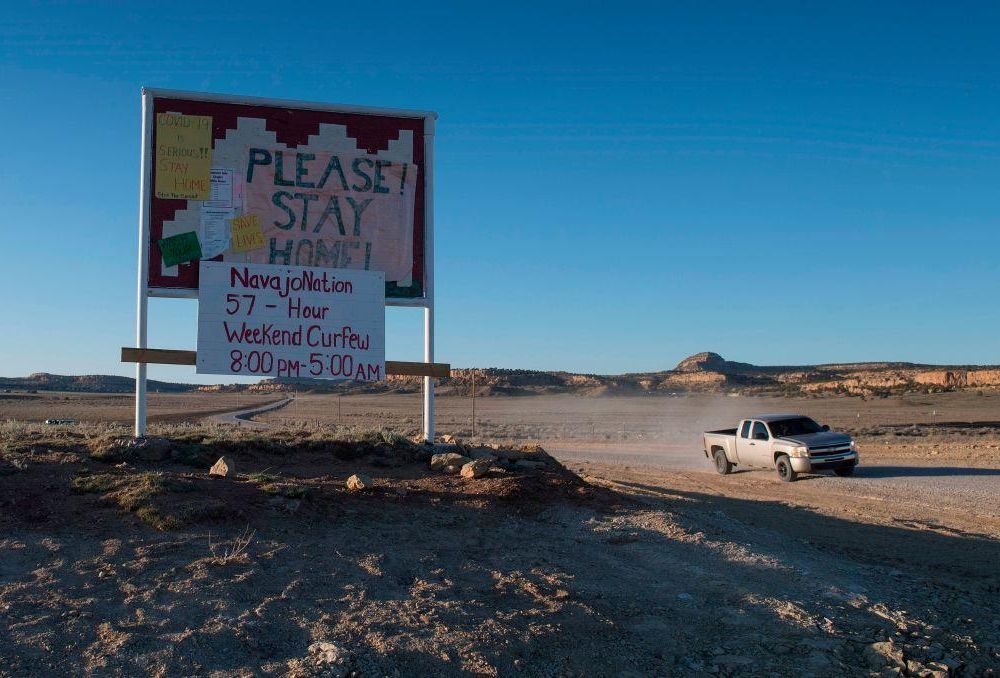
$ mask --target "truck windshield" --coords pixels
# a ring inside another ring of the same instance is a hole
[[[808,434],[817,433],[822,431],[822,427],[813,420],[807,417],[799,417],[788,419],[768,422],[773,436],[778,437],[784,437]]]

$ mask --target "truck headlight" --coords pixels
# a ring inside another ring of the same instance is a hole
[[[798,446],[791,449],[790,454],[791,458],[807,458],[809,455],[809,451],[808,447],[804,446]]]
[[[856,441],[852,440],[851,439],[850,446],[851,451],[856,452],[858,451]]]

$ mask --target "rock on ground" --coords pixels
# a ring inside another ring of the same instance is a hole
[[[340,677],[348,675],[348,665],[351,657],[345,650],[336,644],[328,641],[318,641],[309,646],[308,650],[311,663],[325,675]]]
[[[467,456],[474,460],[489,458],[491,462],[495,460],[496,456],[492,448],[484,447],[479,447],[477,448],[473,448],[468,451]]]
[[[359,491],[372,489],[374,485],[372,478],[366,474],[360,473],[351,475],[346,482],[347,489],[353,491]]]
[[[221,477],[223,478],[235,476],[235,466],[231,460],[227,457],[223,456],[210,468],[209,475],[213,477]]]
[[[873,669],[878,670],[886,666],[895,667],[906,667],[903,650],[895,645],[892,641],[874,642],[864,649],[864,655],[866,660]]]
[[[471,461],[469,458],[457,453],[451,452],[436,454],[431,457],[430,464],[431,470],[448,472],[448,467],[455,467],[455,472],[463,466]]]
[[[482,458],[467,463],[462,466],[460,473],[463,478],[480,478],[490,471],[493,462],[492,458]]]

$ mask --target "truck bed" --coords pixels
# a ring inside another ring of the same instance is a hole
[[[705,432],[709,434],[713,434],[728,435],[735,436],[737,432],[737,428],[732,428],[730,429],[725,429],[719,430],[709,431]]]

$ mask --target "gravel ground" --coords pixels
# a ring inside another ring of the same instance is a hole
[[[1000,521],[974,512],[928,511],[920,501],[887,501],[873,494],[846,495],[840,478],[781,484],[768,472],[719,477],[706,473],[574,462],[570,470],[523,473],[495,469],[487,478],[469,479],[430,472],[422,462],[386,467],[338,461],[319,451],[279,457],[244,449],[231,459],[243,475],[213,482],[203,472],[165,462],[102,463],[33,445],[0,480],[0,675],[49,675],[59,672],[111,675],[526,675],[530,676],[751,675],[988,675],[1000,669]],[[155,476],[168,489],[156,506],[165,514],[195,517],[172,531],[158,532],[106,496],[68,489],[109,475],[130,487]],[[359,469],[375,477],[373,491],[348,492],[343,481]]]

